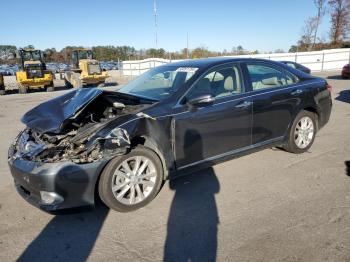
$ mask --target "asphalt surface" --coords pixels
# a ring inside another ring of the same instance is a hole
[[[54,216],[44,213],[25,202],[15,191],[7,164],[7,148],[16,135],[23,127],[19,119],[30,108],[47,99],[61,94],[66,91],[47,93],[43,92],[23,95],[14,94],[0,97],[0,261],[86,261],[162,261],[265,261],[350,261],[350,175],[346,168],[346,161],[350,161],[350,81],[333,77],[328,82],[333,85],[334,106],[330,122],[318,133],[314,144],[310,151],[301,155],[294,155],[278,149],[268,149],[217,165],[213,167],[170,182],[166,182],[156,199],[146,207],[131,213],[119,213],[110,211],[100,204],[95,210]]]

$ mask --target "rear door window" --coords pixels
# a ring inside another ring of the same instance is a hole
[[[258,90],[272,88],[276,88],[292,84],[296,82],[296,79],[290,74],[286,74],[283,69],[277,69],[274,67],[263,64],[247,64],[247,67],[251,81],[253,91]]]
[[[290,62],[289,62],[286,64],[292,68],[296,69],[297,68],[295,64]]]

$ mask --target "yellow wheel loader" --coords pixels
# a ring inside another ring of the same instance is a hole
[[[54,91],[54,85],[53,81],[54,77],[52,72],[46,69],[46,65],[43,58],[43,54],[41,50],[31,49],[19,49],[19,55],[21,63],[21,70],[16,73],[16,78],[18,85],[19,89],[19,93],[23,94],[27,93],[28,89],[35,89],[46,88],[47,91]]]
[[[0,74],[0,95],[4,95],[5,94],[5,90],[4,79],[2,74]]]
[[[73,49],[71,54],[71,58],[72,70],[65,72],[65,79],[66,87],[70,88],[75,87],[75,88],[79,87],[88,86],[97,86],[105,83],[105,80],[108,76],[107,72],[103,71],[101,68],[99,61],[94,59],[92,50],[90,49],[80,48],[82,49]]]

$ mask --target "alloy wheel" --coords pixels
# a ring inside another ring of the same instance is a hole
[[[312,141],[314,136],[314,124],[311,118],[307,116],[303,116],[298,122],[295,128],[294,135],[294,139],[296,146],[302,149],[306,148]]]
[[[112,180],[112,191],[115,198],[121,203],[128,205],[134,205],[142,201],[150,195],[156,184],[157,172],[154,163],[148,158],[144,156],[134,156],[124,160],[116,169],[113,175]]]

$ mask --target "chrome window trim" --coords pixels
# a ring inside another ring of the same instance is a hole
[[[226,101],[219,103],[218,103],[211,105],[212,107],[215,106],[220,105],[234,101],[241,99],[245,99],[257,96],[266,94],[271,93],[277,92],[282,90],[286,90],[299,87],[305,86],[310,84],[312,83],[307,83],[303,84],[299,84],[289,85],[288,87],[284,86],[280,86],[277,90],[277,88],[274,88],[264,89],[265,92],[257,93],[259,94],[253,94],[260,91],[262,90],[259,90],[250,91],[241,94],[252,94],[247,96],[246,96],[229,100],[230,101]],[[182,112],[171,114],[165,115],[156,117],[156,119],[161,118],[172,116],[180,115],[186,113],[190,111],[188,110]],[[319,82],[313,82],[313,84],[315,84],[324,83],[321,81]],[[202,107],[197,109],[199,109],[199,110],[206,107]],[[181,105],[182,107],[185,105]],[[238,94],[234,95],[237,96]]]

